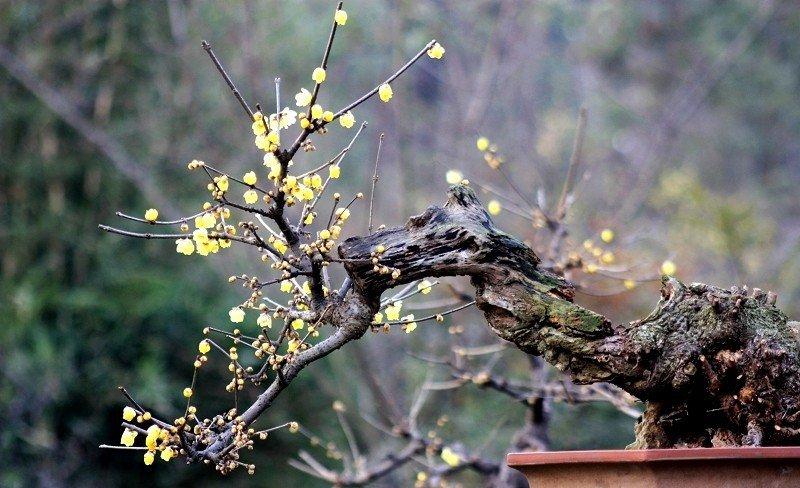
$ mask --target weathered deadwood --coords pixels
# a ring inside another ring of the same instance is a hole
[[[376,309],[383,291],[424,277],[468,275],[476,290],[476,302],[494,332],[526,352],[539,355],[561,370],[569,372],[576,383],[611,382],[648,403],[637,429],[637,440],[632,447],[647,448],[684,446],[792,444],[800,441],[800,367],[798,342],[800,327],[775,307],[775,294],[735,287],[728,290],[702,284],[686,285],[672,278],[663,279],[660,302],[646,318],[617,326],[600,315],[573,303],[573,288],[565,280],[542,268],[536,254],[520,241],[497,229],[470,188],[454,185],[444,207],[429,207],[423,214],[410,219],[405,226],[347,240],[338,248],[357,293]],[[375,267],[371,260],[378,244],[386,248],[379,263],[402,272],[396,279]]]

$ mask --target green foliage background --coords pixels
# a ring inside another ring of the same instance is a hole
[[[240,251],[208,260],[178,256],[170,243],[133,241],[98,232],[97,223],[114,223],[114,210],[138,214],[150,206],[189,213],[205,199],[203,180],[185,173],[185,162],[198,157],[236,173],[258,166],[257,152],[236,104],[198,45],[208,38],[249,100],[272,104],[272,78],[282,77],[286,102],[300,86],[310,87],[310,72],[319,61],[333,8],[333,2],[96,1],[4,1],[0,1],[0,34],[5,62],[0,75],[0,486],[231,485],[279,482],[312,487],[310,479],[286,466],[285,460],[308,442],[280,432],[249,456],[257,465],[256,482],[240,472],[224,480],[202,466],[144,466],[138,455],[98,450],[97,444],[117,442],[122,399],[115,387],[124,383],[144,403],[170,417],[181,410],[180,390],[190,381],[193,351],[204,324],[224,324],[227,309],[240,298],[224,277],[251,270],[253,256]],[[780,304],[796,318],[800,293],[800,202],[796,190],[800,175],[800,12],[791,2],[633,1],[556,2],[388,0],[345,2],[350,18],[334,49],[322,104],[338,107],[362,93],[434,36],[448,49],[442,65],[427,59],[396,84],[392,104],[371,103],[355,113],[371,125],[350,159],[339,192],[366,190],[378,132],[387,132],[382,174],[388,188],[376,197],[378,221],[393,224],[443,198],[445,169],[459,168],[471,178],[505,188],[473,148],[476,135],[485,135],[498,144],[519,187],[552,199],[560,189],[578,107],[590,108],[587,175],[570,219],[577,244],[607,226],[615,229],[624,247],[619,258],[652,271],[667,256],[678,262],[680,278],[722,283],[743,282],[781,292]],[[342,440],[329,407],[334,398],[347,399],[352,422],[373,404],[346,350],[320,364],[281,398],[265,423],[297,419],[327,439]],[[484,444],[501,411],[511,422],[500,424],[486,451],[500,458],[524,410],[483,390],[444,393],[431,402],[429,418],[445,413],[453,420],[446,433],[474,449]],[[450,339],[441,331],[423,331],[414,337],[369,337],[356,346],[380,382],[408,403],[428,368],[403,355],[403,350],[431,351]],[[554,406],[552,448],[622,447],[631,439],[632,421],[605,405]],[[579,300],[622,321],[646,312],[656,298],[655,284],[612,297],[579,296]],[[37,98],[48,87],[92,125],[91,131],[120,145],[115,157]],[[227,407],[221,369],[204,374],[201,404],[211,412]],[[506,213],[498,219],[505,229],[535,240],[530,224]],[[333,152],[347,136],[336,130],[318,144],[320,159]],[[478,315],[468,315],[469,344],[488,340]],[[25,87],[9,68],[9,55],[27,67],[35,82]],[[392,448],[367,427],[360,441]],[[510,375],[525,375],[513,354],[506,365]],[[385,483],[403,484],[414,472],[407,469]],[[151,174],[149,179],[126,177],[126,169]],[[619,284],[593,281],[587,284],[611,290]],[[367,219],[362,213],[352,227],[358,233]]]

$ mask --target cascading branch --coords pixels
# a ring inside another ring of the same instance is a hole
[[[364,195],[360,192],[344,205],[340,193],[333,193],[331,213],[320,216],[326,193],[342,174],[342,162],[366,125],[365,121],[357,128],[349,143],[330,160],[307,170],[295,161],[300,153],[313,153],[316,149],[310,137],[328,134],[331,123],[338,121],[342,129],[353,129],[356,123],[355,108],[376,95],[384,104],[393,98],[392,82],[426,54],[433,59],[441,59],[446,50],[434,39],[394,73],[358,99],[335,112],[319,104],[320,89],[328,82],[327,65],[337,30],[347,24],[348,16],[341,3],[337,6],[322,61],[311,73],[312,89],[300,88],[294,99],[297,111],[280,103],[280,80],[276,78],[275,113],[265,113],[259,104],[252,110],[207,42],[202,45],[248,117],[256,147],[263,152],[263,168],[248,170],[240,178],[198,159],[187,164],[190,171],[202,171],[208,179],[207,187],[211,198],[197,214],[172,220],[160,220],[157,209],[147,209],[143,219],[117,212],[122,218],[155,226],[178,227],[179,233],[134,232],[102,225],[103,230],[131,237],[174,240],[177,254],[210,256],[237,243],[254,246],[275,275],[261,279],[260,274],[231,276],[228,282],[241,284],[250,291],[248,298],[228,311],[229,321],[247,328],[230,332],[210,326],[203,329],[204,339],[199,342],[192,383],[181,392],[187,400],[184,414],[170,423],[157,418],[122,389],[131,404],[123,410],[123,431],[119,446],[102,446],[144,451],[143,462],[150,466],[158,455],[164,462],[177,457],[214,464],[222,474],[241,466],[253,473],[254,465],[240,462],[238,450],[252,447],[254,438],[265,439],[270,431],[285,427],[296,433],[301,428],[294,422],[258,431],[251,425],[302,368],[358,335],[340,333],[346,329],[343,299],[351,286],[349,280],[334,291],[325,268],[337,260],[332,254],[351,214],[351,206]],[[242,412],[237,408],[202,420],[192,402],[197,374],[209,360],[210,353],[218,353],[227,359],[232,377],[225,390],[235,395],[249,384],[257,386],[271,380],[270,386],[256,404]],[[426,280],[388,300],[381,311],[370,311],[364,327],[386,330],[397,323],[409,334],[417,327],[413,314],[400,317],[403,300],[419,293],[428,293],[434,284]],[[379,245],[373,254],[376,270],[398,277],[400,270],[380,265],[382,251]],[[264,295],[264,288],[274,286],[287,296],[283,304]],[[339,328],[334,334],[315,344],[323,324]],[[299,132],[292,141],[286,133],[298,124]],[[249,312],[257,314],[253,325],[247,323]],[[245,360],[241,352],[250,351],[253,361]],[[290,215],[288,208],[299,207],[299,215]],[[227,348],[214,335],[233,343]],[[137,445],[139,433],[144,437],[144,445]]]

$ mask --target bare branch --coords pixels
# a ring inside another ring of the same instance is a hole
[[[254,113],[242,96],[232,80],[213,51],[211,46],[207,41],[203,40],[201,44],[203,48],[207,53],[215,66],[235,97],[239,102],[248,117],[248,120],[251,124],[253,121]]]

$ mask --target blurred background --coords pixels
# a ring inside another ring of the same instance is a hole
[[[323,105],[337,109],[365,92],[435,37],[447,50],[441,62],[424,58],[395,83],[392,102],[369,101],[354,113],[370,124],[347,159],[337,192],[368,192],[379,132],[385,132],[375,214],[377,222],[395,226],[446,196],[445,172],[452,169],[503,194],[504,209],[495,219],[501,228],[537,244],[540,233],[524,210],[526,201],[553,207],[563,184],[580,106],[588,109],[588,129],[575,201],[570,210],[568,248],[579,252],[586,238],[598,243],[601,229],[613,229],[615,264],[598,273],[575,273],[579,302],[622,322],[643,316],[656,303],[660,262],[673,260],[680,280],[756,286],[779,292],[778,305],[796,319],[800,295],[800,9],[793,1],[626,1],[352,0],[344,3],[350,19],[337,35],[322,96]],[[286,465],[299,449],[316,450],[303,435],[280,431],[244,457],[258,466],[254,478],[239,470],[225,479],[204,466],[143,465],[139,454],[97,449],[100,443],[118,443],[123,400],[116,387],[125,384],[139,400],[172,419],[184,408],[180,390],[190,382],[195,348],[205,324],[228,326],[226,310],[243,299],[241,291],[226,284],[227,275],[253,272],[255,254],[235,248],[207,259],[177,255],[171,242],[129,240],[99,232],[98,223],[116,224],[115,210],[139,215],[152,205],[166,217],[193,214],[207,197],[203,177],[184,168],[195,157],[238,175],[261,164],[241,110],[199,44],[208,39],[249,102],[274,106],[273,78],[281,76],[284,100],[290,102],[321,58],[335,3],[319,1],[0,1],[0,418],[0,486],[235,485],[278,483],[317,487],[316,481]],[[478,312],[449,315],[445,326],[419,324],[418,332],[371,335],[311,367],[269,411],[264,426],[295,419],[325,442],[346,446],[331,403],[342,400],[361,449],[379,456],[397,447],[360,417],[381,417],[381,391],[406,411],[427,378],[447,379],[449,374],[408,355],[440,355],[454,344],[477,347],[493,341]],[[447,415],[442,437],[500,462],[524,416],[526,407],[493,392],[468,386],[430,392],[419,421],[426,426]],[[549,449],[621,448],[633,439],[633,419],[604,403],[572,404],[550,401]],[[222,361],[201,375],[199,405],[213,413],[229,407]],[[507,350],[486,366],[510,378],[526,378],[526,355]],[[338,127],[316,142],[309,165],[329,159],[351,136]],[[474,141],[481,135],[491,139],[514,186],[486,164]],[[411,465],[381,481],[380,486],[409,486],[418,467]],[[361,206],[346,233],[365,233],[367,214]],[[431,307],[445,292],[436,291],[417,307]],[[478,481],[466,475],[456,481],[471,487]],[[466,284],[453,280],[452,287],[469,294]],[[623,279],[637,280],[630,291]]]

